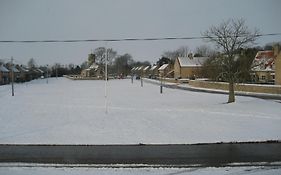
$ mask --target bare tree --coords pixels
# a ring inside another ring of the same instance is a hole
[[[94,53],[96,57],[96,61],[100,64],[105,64],[105,54],[107,50],[108,58],[108,63],[112,63],[112,60],[116,57],[117,53],[116,51],[115,51],[111,48],[106,49],[105,47],[99,47],[95,49],[94,52]]]
[[[130,65],[134,62],[131,55],[127,53],[126,54],[118,56],[115,60],[114,63],[115,69],[117,73],[117,74],[121,74],[125,75],[129,74],[130,70]]]
[[[30,69],[32,69],[36,67],[36,64],[35,59],[31,58],[30,58],[27,64]]]
[[[221,58],[221,63],[223,67],[221,74],[225,76],[229,84],[229,94],[228,103],[235,102],[234,85],[235,81],[235,77],[237,73],[235,70],[236,61],[235,56],[235,52],[241,48],[246,47],[250,44],[253,44],[257,37],[259,33],[256,29],[252,31],[246,26],[244,19],[229,19],[229,20],[222,22],[220,25],[211,27],[201,35],[206,38],[207,41],[212,42],[216,44],[218,48],[222,48],[224,54]]]
[[[194,56],[197,57],[197,56],[200,57],[209,57],[215,55],[216,52],[212,48],[207,45],[200,45],[202,46],[198,46],[195,50]]]
[[[166,51],[161,55],[164,57],[168,58],[172,60],[174,60],[178,57],[186,57],[190,52],[190,50],[188,46],[182,46],[177,49],[173,51]]]

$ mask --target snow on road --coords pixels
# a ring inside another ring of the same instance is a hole
[[[271,100],[265,100],[249,97],[237,97],[237,102],[232,104],[226,104],[227,96],[222,94],[212,94],[164,88],[164,93],[160,95],[158,86],[145,83],[141,88],[139,80],[131,84],[131,80],[109,80],[108,85],[108,114],[105,113],[104,81],[75,81],[64,78],[55,79],[49,79],[48,85],[44,79],[34,81],[23,84],[15,84],[15,97],[11,97],[10,86],[0,86],[0,143],[43,143],[72,144],[127,144],[150,143],[189,143],[231,141],[248,141],[281,139],[281,104]]]

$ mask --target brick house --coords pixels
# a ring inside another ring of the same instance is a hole
[[[0,85],[8,84],[10,82],[9,79],[9,72],[10,72],[4,65],[0,65]]]
[[[194,57],[190,55],[189,57],[179,57],[175,60],[174,67],[174,77],[175,79],[186,78],[193,79],[191,78],[201,77],[203,76],[202,71],[202,67],[203,63],[210,57]]]

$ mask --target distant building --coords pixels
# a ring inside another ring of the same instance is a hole
[[[209,57],[194,57],[191,55],[188,56],[190,57],[179,57],[175,60],[174,67],[174,76],[176,79],[185,78],[189,78],[202,77],[202,67],[204,63]]]
[[[16,66],[16,67],[20,72],[20,78],[19,76],[20,82],[23,82],[31,80],[30,73],[30,71],[25,67],[21,65],[22,66]]]
[[[266,51],[258,51],[252,63],[251,76],[253,81],[259,83],[273,83],[275,80],[275,59],[274,52],[270,50]]]
[[[148,77],[149,76],[149,72],[150,66],[145,66],[147,67],[144,67],[143,71],[143,75],[144,77]]]
[[[135,71],[134,69],[134,75],[135,73],[136,77],[142,77],[143,76],[143,72],[144,66],[138,66],[140,67],[136,67]]]
[[[12,80],[12,76],[14,76],[14,80],[15,82],[19,82],[20,80],[20,71],[15,67],[10,67],[9,70],[9,79]]]
[[[0,66],[0,85],[8,84],[9,82],[9,72],[10,72],[5,66],[1,65]]]
[[[170,77],[170,76],[173,71],[171,68],[171,65],[169,64],[163,64],[162,66],[158,68],[160,78],[161,77]]]
[[[93,63],[89,68],[83,70],[82,69],[81,76],[86,77],[99,77],[103,74],[101,74],[101,70],[99,66],[100,65],[98,65],[95,63]]]
[[[158,68],[160,68],[156,65],[155,65],[151,67],[149,71],[149,78],[155,78],[159,76]]]
[[[275,66],[275,84],[277,85],[281,85],[281,47],[280,45],[276,45],[274,46],[274,50]]]
[[[95,59],[95,55],[91,53],[91,54],[88,55],[88,63],[89,67],[83,70],[82,69],[81,76],[84,77],[96,77],[98,78],[102,76],[102,72],[100,67],[97,63],[96,65]]]

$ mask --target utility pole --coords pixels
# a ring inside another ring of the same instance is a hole
[[[12,84],[11,82],[12,86],[12,96],[14,96],[14,72],[13,61],[13,57],[11,57],[11,76]]]
[[[141,72],[141,87],[143,87],[143,72]],[[141,71],[142,71],[142,70],[141,69]]]
[[[58,65],[55,66],[56,70],[56,80],[58,78],[58,74],[57,69]]]
[[[47,65],[47,73],[46,78],[47,76],[46,82],[48,85],[48,75],[49,77],[48,73],[49,75],[48,70],[48,63]]]
[[[160,92],[162,95],[163,91],[163,75],[161,75],[160,86]]]
[[[108,78],[107,73],[108,75],[107,71],[108,73],[107,67],[108,53],[107,54],[108,51],[106,47],[105,49],[105,111],[106,115],[108,112],[107,97],[107,84]]]

